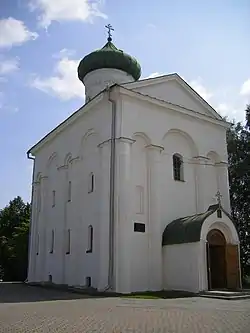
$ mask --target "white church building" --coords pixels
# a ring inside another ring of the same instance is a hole
[[[85,104],[31,148],[28,152],[28,157],[34,159],[32,194],[32,213],[29,255],[28,282],[51,281],[56,284],[66,284],[70,286],[90,286],[101,291],[106,290],[124,293],[143,291],[172,290],[183,290],[196,292],[213,289],[236,289],[241,287],[239,252],[239,238],[230,213],[226,134],[229,124],[176,73],[153,78],[139,80],[141,73],[140,65],[134,58],[115,47],[109,34],[108,41],[103,48],[89,54],[81,60],[78,69],[78,76],[85,86]]]

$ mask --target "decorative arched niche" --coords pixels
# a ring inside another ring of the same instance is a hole
[[[89,156],[98,153],[99,149],[98,146],[100,143],[101,142],[99,134],[92,128],[88,130],[87,130],[85,134],[82,137],[80,143],[79,152],[78,156],[79,155],[81,159],[85,159]]]
[[[214,165],[214,166],[222,161],[221,160],[221,159],[219,154],[215,151],[209,151],[206,156],[210,163]]]
[[[47,173],[49,173],[52,168],[54,169],[55,168],[57,169],[59,165],[59,158],[57,153],[55,152],[53,152],[50,156],[47,161],[46,168]]]
[[[131,175],[133,180],[132,183],[134,184],[133,189],[133,198],[135,219],[138,218],[137,214],[140,214],[140,219],[144,222],[146,222],[146,214],[148,210],[148,205],[149,171],[149,158],[147,146],[151,146],[151,140],[145,133],[139,132],[133,134],[132,138],[134,142],[131,147]]]
[[[35,184],[36,197],[35,198],[37,210],[38,214],[41,210],[41,206],[42,194],[41,181],[42,177],[42,173],[40,172],[38,172],[35,179],[36,179]]]
[[[67,153],[64,159],[64,165],[68,167],[72,159],[72,155],[69,151],[69,153]]]
[[[184,159],[188,158],[189,159],[194,157],[198,155],[198,148],[192,137],[186,132],[183,131],[179,129],[173,129],[175,128],[171,129],[163,136],[162,141],[162,145],[164,148],[163,154],[168,154],[172,155],[176,153],[180,154]]]

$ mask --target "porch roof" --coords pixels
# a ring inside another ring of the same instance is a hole
[[[210,206],[206,212],[185,217],[180,218],[173,221],[167,225],[163,233],[162,240],[162,246],[167,245],[179,244],[186,243],[190,243],[200,241],[201,229],[204,221],[217,210],[218,210],[220,205],[216,204]],[[225,214],[225,212],[221,207],[221,209]]]

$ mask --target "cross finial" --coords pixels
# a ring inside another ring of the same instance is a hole
[[[109,24],[104,27],[107,28],[108,32],[108,41],[111,42],[112,40],[111,36],[112,37],[111,31],[115,31],[114,30],[111,24]]]
[[[218,190],[215,196],[217,198],[217,202],[219,206],[220,208],[221,206],[221,200],[222,196],[219,190]]]

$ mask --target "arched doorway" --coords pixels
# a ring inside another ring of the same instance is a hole
[[[223,289],[227,288],[227,276],[226,253],[226,241],[225,237],[222,232],[216,229],[212,229],[207,236],[207,253],[208,283],[209,289]]]

